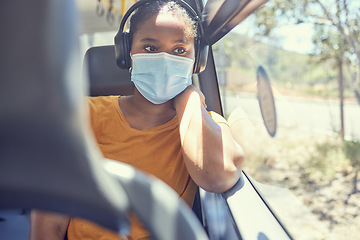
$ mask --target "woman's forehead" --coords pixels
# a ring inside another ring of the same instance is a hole
[[[156,17],[155,15],[153,20],[156,27],[167,27],[171,28],[171,27],[180,29],[185,30],[189,27],[184,21],[182,21],[181,17],[174,15],[176,14],[171,14],[167,13],[169,14],[158,14]]]
[[[192,27],[185,23],[185,21],[182,21],[181,17],[174,14],[168,13],[164,13],[153,16],[149,18],[141,24],[135,34],[139,36],[147,35],[166,34],[172,34],[178,37],[182,36],[182,38],[187,39],[192,39]]]

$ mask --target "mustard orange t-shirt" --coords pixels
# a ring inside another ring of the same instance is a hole
[[[138,130],[131,127],[127,122],[119,106],[118,100],[118,96],[108,96],[106,97],[90,97],[89,99],[91,124],[95,137],[104,157],[126,163],[160,179],[172,187],[189,206],[192,206],[196,190],[196,186],[189,174],[186,168],[183,160],[180,140],[178,120],[176,116],[168,122],[164,124],[150,129],[142,130]],[[84,220],[76,218],[72,218],[69,225],[67,234],[68,240],[80,240],[84,239],[89,240],[93,239],[100,240],[116,240],[120,239],[117,234]],[[132,216],[131,223],[130,239],[147,239],[150,235],[142,228],[140,223]]]

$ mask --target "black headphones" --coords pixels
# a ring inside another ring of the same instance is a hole
[[[129,69],[131,66],[131,59],[130,55],[131,47],[131,41],[130,36],[128,32],[124,32],[124,28],[127,20],[132,13],[138,8],[143,5],[154,0],[140,0],[130,7],[123,17],[120,25],[119,30],[114,38],[115,48],[115,53],[117,65],[121,68],[125,69]],[[201,19],[196,12],[187,2],[180,0],[173,0],[181,6],[194,18],[197,23],[197,35],[195,39],[195,60],[194,64],[193,73],[200,73],[205,69],[207,62],[209,45],[203,38],[203,34],[204,32],[202,24]]]

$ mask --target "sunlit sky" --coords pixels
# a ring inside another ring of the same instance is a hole
[[[299,25],[289,25],[278,28],[271,33],[272,40],[267,41],[266,37],[262,40],[269,43],[273,42],[277,46],[282,48],[286,50],[301,53],[305,53],[305,54],[309,53],[313,50],[312,37],[313,33],[313,29],[311,24],[303,24]],[[250,37],[254,36],[254,28],[251,17],[240,23],[237,27],[235,27],[234,31],[241,34],[244,34]]]
[[[291,51],[302,53],[310,53],[313,49],[312,38],[313,30],[311,25],[309,24],[303,24],[299,25],[291,26],[286,26],[274,31],[274,35],[275,35],[279,36],[280,40],[280,45],[285,49]]]

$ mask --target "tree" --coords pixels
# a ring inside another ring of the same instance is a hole
[[[353,181],[353,191],[351,192],[349,196],[353,194],[355,194],[359,191],[357,187],[358,171],[359,173],[360,165],[360,142],[352,140],[353,141],[344,141],[343,145],[344,147],[344,151],[346,155],[349,159],[354,169],[355,173]]]
[[[276,28],[285,24],[295,24],[310,23],[314,25],[315,34],[313,36],[313,41],[316,47],[312,55],[314,60],[319,61],[324,61],[333,59],[338,69],[339,94],[340,102],[341,124],[341,136],[344,140],[343,91],[344,82],[343,69],[343,63],[351,63],[358,67],[360,73],[360,33],[358,23],[360,20],[360,3],[355,0],[300,0],[296,1],[286,0],[273,0],[255,14],[257,17],[255,22],[259,29],[259,33],[267,36]],[[356,86],[360,83],[360,77],[354,81]],[[356,91],[356,95],[360,94]]]

